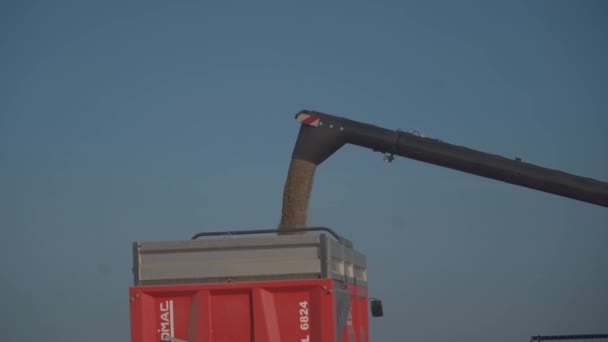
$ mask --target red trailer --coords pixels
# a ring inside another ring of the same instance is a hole
[[[231,232],[218,239],[196,239],[180,241],[138,242],[134,244],[134,265],[135,285],[129,288],[132,342],[186,341],[191,342],[282,342],[286,341],[305,342],[369,342],[368,325],[368,294],[365,256],[352,248],[352,244],[329,229],[321,228],[338,238],[332,239],[325,234],[287,235],[268,237],[234,237],[236,232]]]
[[[157,341],[165,341],[214,342],[254,341],[274,342],[291,341],[300,342],[323,341],[368,341],[367,292],[365,288],[352,286],[346,289],[341,288],[335,281],[328,279],[302,280],[193,285],[168,285],[132,287],[130,293],[131,300],[132,342]],[[338,305],[339,299],[344,293],[348,294],[349,305]]]

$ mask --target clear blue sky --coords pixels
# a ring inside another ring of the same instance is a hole
[[[128,291],[131,281],[131,242],[137,240],[185,239],[202,230],[273,228],[279,223],[283,185],[298,127],[292,116],[301,108],[323,111],[393,129],[412,130],[450,142],[608,181],[608,5],[602,1],[465,1],[303,2],[79,1],[3,1],[0,5],[0,224],[2,235],[0,286],[4,308],[0,316],[3,337],[17,341],[125,341],[129,340]],[[527,341],[530,335],[608,331],[608,211],[603,208],[405,159],[386,164],[376,152],[347,146],[319,167],[310,208],[310,224],[330,226],[353,241],[368,257],[371,295],[384,299],[386,317],[371,322],[372,341]]]

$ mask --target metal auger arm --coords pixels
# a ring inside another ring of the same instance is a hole
[[[608,183],[547,168],[524,162],[518,159],[513,160],[500,156],[479,151],[406,132],[391,130],[315,111],[303,110],[296,114],[296,120],[302,124],[291,158],[312,162],[317,165],[324,161],[345,144],[351,144],[371,149],[375,151],[385,153],[385,160],[391,161],[394,155],[416,160],[536,190],[601,206],[608,207]]]

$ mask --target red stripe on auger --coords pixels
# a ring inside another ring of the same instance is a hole
[[[311,116],[303,120],[304,125],[305,124],[309,124],[307,125],[313,124],[317,119],[318,121],[318,118],[313,116]]]
[[[299,122],[303,124],[314,126],[318,126],[319,122],[319,117],[313,116],[308,114],[300,113],[299,113],[296,118],[298,122]]]

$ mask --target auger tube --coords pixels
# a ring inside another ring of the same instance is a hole
[[[590,178],[574,175],[557,170],[542,167],[515,159],[510,159],[500,156],[479,151],[406,132],[387,129],[316,111],[303,110],[296,114],[296,119],[302,123],[292,155],[292,159],[306,161],[318,165],[347,143],[367,148],[377,152],[400,156],[516,185],[601,206],[608,207],[608,183]]]

